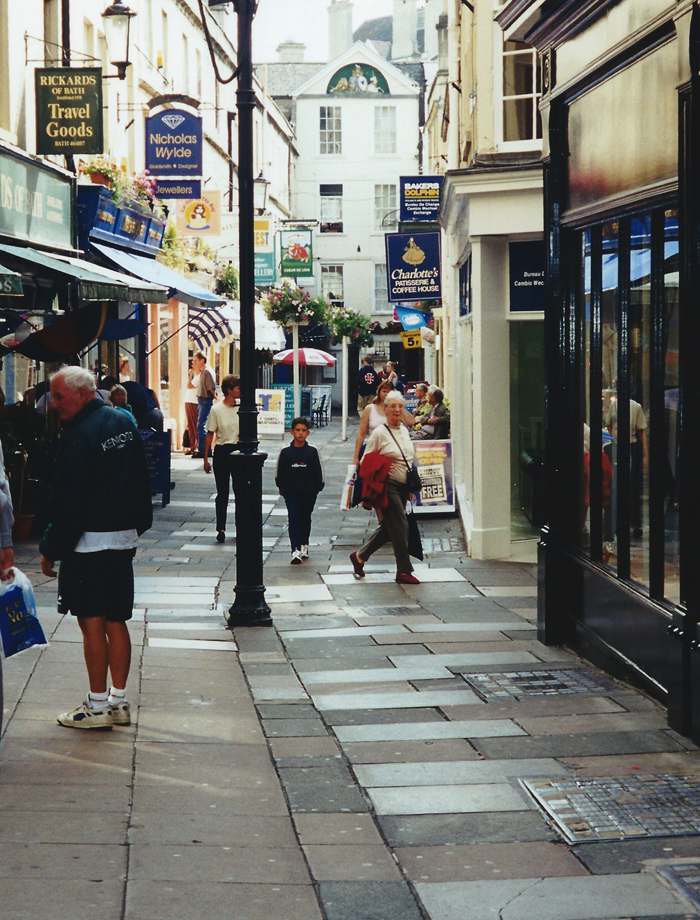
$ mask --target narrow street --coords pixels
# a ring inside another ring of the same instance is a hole
[[[536,639],[536,567],[530,564],[484,563],[468,558],[457,518],[421,520],[426,560],[417,567],[419,586],[398,586],[390,551],[373,557],[363,582],[354,577],[348,557],[372,527],[373,514],[338,510],[341,485],[352,451],[355,427],[344,444],[336,420],[309,438],[322,451],[327,483],[314,514],[309,561],[291,567],[284,505],[272,482],[279,442],[269,443],[264,485],[266,580],[275,629],[224,629],[235,582],[233,506],[225,545],[215,543],[213,484],[197,460],[174,454],[172,503],[155,507],[154,528],[142,539],[137,558],[137,607],[131,627],[135,660],[128,687],[134,723],[102,734],[59,727],[55,715],[80,703],[87,688],[76,621],[55,613],[56,584],[41,576],[36,542],[17,547],[17,565],[31,577],[50,647],[4,662],[5,713],[0,755],[0,916],[5,920],[391,920],[558,920],[699,918],[677,880],[685,876],[688,897],[697,889],[700,761],[697,748],[667,728],[665,711],[646,695],[614,680],[567,650],[542,646]],[[657,777],[653,791],[669,795],[663,776],[687,777],[697,797],[683,814],[668,807],[634,839],[617,840],[634,823],[603,804],[633,801],[646,777]],[[543,797],[577,843],[556,830],[521,782]],[[580,808],[581,789],[567,783],[600,781]]]

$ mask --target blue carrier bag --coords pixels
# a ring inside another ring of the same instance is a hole
[[[0,643],[4,657],[8,658],[34,646],[47,647],[45,635],[36,615],[36,606],[31,581],[19,570],[14,567],[14,577],[7,581],[0,582]]]

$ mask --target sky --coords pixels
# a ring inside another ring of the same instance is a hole
[[[254,63],[269,63],[278,61],[276,49],[280,43],[289,39],[306,44],[305,61],[310,62],[326,62],[328,49],[328,20],[327,11],[331,0],[259,0],[259,6],[253,25]],[[353,0],[354,12],[354,30],[365,21],[391,14],[394,0]]]

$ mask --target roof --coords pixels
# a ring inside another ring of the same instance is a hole
[[[393,36],[393,16],[386,16],[377,19],[365,21],[354,33],[353,38],[354,41],[364,41],[371,40],[391,43]]]
[[[402,62],[391,62],[393,66],[403,73],[404,76],[416,83],[419,87],[423,88],[425,81],[425,72],[423,62],[408,63]]]
[[[301,62],[297,63],[271,63],[255,66],[256,74],[261,81],[265,79],[265,88],[268,94],[274,98],[290,96],[297,88],[326,66],[326,63],[312,63]],[[267,72],[265,78],[263,67]]]

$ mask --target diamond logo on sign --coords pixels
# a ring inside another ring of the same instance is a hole
[[[184,122],[185,118],[181,115],[165,115],[162,120],[167,126],[174,130],[181,124]]]

